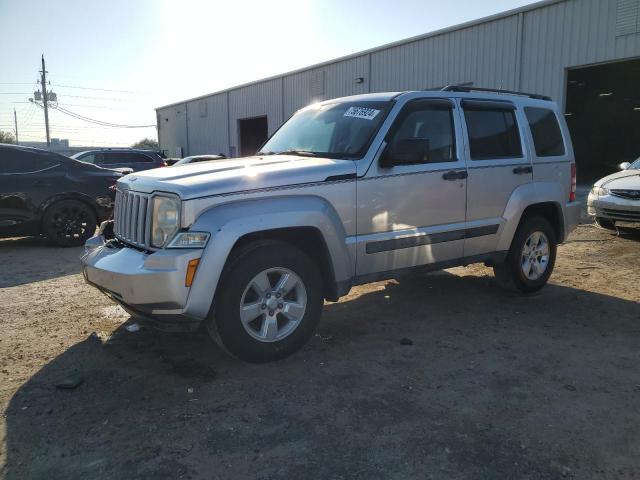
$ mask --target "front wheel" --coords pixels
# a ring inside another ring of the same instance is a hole
[[[547,282],[554,268],[557,249],[557,242],[555,232],[550,223],[544,217],[532,217],[519,226],[514,238],[506,259],[504,263],[494,266],[494,272],[499,283],[504,286],[513,287],[524,293],[532,293],[541,289]]]
[[[46,210],[43,216],[43,233],[50,240],[59,246],[66,247],[81,246],[94,234],[97,226],[97,220],[96,215],[92,209],[86,204],[82,202],[74,200],[63,200],[55,203]]]
[[[287,243],[276,241],[266,241],[251,245],[234,255],[222,275],[221,284],[214,301],[214,308],[207,320],[208,331],[216,342],[234,356],[249,362],[267,362],[285,357],[300,349],[312,335],[319,320],[323,303],[322,278],[315,263],[302,251]]]

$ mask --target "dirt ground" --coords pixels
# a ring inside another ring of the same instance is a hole
[[[286,360],[266,365],[249,365],[225,356],[204,334],[165,334],[146,328],[132,334],[124,328],[131,322],[127,314],[82,281],[78,259],[81,249],[56,249],[37,239],[0,239],[0,400],[2,408],[0,464],[4,478],[86,479],[129,478],[293,479],[310,478],[333,479],[640,479],[640,229],[628,229],[618,236],[583,224],[561,248],[552,281],[541,293],[527,297],[499,290],[488,267],[478,266],[358,287],[338,303],[327,303],[317,334],[303,350]],[[75,389],[61,390],[55,384],[83,379]]]

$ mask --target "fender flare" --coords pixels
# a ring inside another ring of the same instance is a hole
[[[523,214],[526,208],[533,205],[543,203],[552,203],[557,209],[560,221],[561,230],[558,240],[561,243],[564,239],[566,228],[566,220],[562,206],[565,199],[565,193],[560,184],[556,182],[533,182],[518,186],[512,193],[508,201],[503,214],[504,224],[496,249],[498,251],[508,251]]]
[[[340,283],[350,282],[353,276],[353,263],[346,245],[346,234],[343,223],[334,208],[325,199],[315,196],[281,196],[275,197],[238,201],[214,206],[202,212],[190,227],[190,231],[204,231],[212,234],[201,257],[196,278],[189,294],[186,310],[190,316],[202,319],[206,317],[211,307],[220,278],[228,257],[236,243],[245,235],[277,229],[308,227],[317,229],[324,240],[330,259],[335,282]]]

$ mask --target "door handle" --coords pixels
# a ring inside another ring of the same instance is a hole
[[[467,171],[458,171],[452,170],[443,174],[442,177],[444,180],[453,181],[467,178],[468,174]]]
[[[516,174],[529,174],[533,172],[533,168],[530,166],[524,166],[522,167],[517,167],[513,169],[513,173]]]
[[[43,180],[36,180],[33,184],[33,186],[43,187],[47,187],[51,186],[51,183]]]

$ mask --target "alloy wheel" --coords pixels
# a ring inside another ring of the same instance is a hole
[[[283,267],[275,267],[260,272],[249,282],[242,295],[240,303],[240,319],[245,330],[252,337],[262,342],[273,342],[282,340],[292,334],[302,321],[305,313],[307,302],[307,294],[305,286],[300,277],[290,270]]]
[[[528,279],[534,281],[543,276],[549,264],[550,254],[549,240],[543,232],[537,231],[531,234],[524,243],[521,255],[521,266],[524,276]]]

